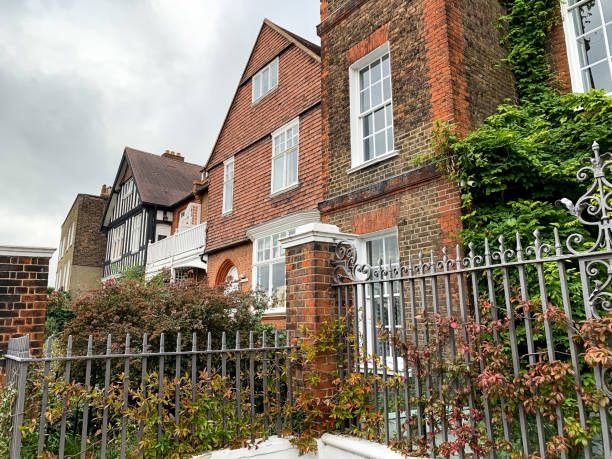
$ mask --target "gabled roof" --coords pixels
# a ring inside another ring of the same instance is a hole
[[[186,196],[191,194],[194,180],[200,179],[201,166],[199,165],[157,155],[127,147],[125,147],[123,154],[104,213],[102,227],[109,224],[109,210],[117,203],[117,195],[124,178],[129,171],[133,177],[142,203],[164,207],[171,207]]]
[[[269,27],[278,33],[298,48],[315,60],[321,63],[321,47],[279,26],[268,19],[265,18],[259,31],[248,58],[246,64],[231,102],[226,113],[224,120],[218,133],[217,137],[203,170],[207,169],[210,165],[211,160],[220,138],[224,127],[227,121],[240,87],[248,80],[247,72],[257,44],[265,26]]]
[[[145,204],[151,204],[165,207],[169,207],[191,193],[194,180],[200,179],[201,166],[126,147],[125,155],[132,171],[141,200]]]

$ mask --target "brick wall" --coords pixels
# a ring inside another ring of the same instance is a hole
[[[243,244],[229,248],[215,253],[209,254],[208,258],[207,271],[208,281],[210,286],[223,285],[229,267],[236,266],[239,275],[244,275],[250,282],[252,268],[252,244],[248,242]],[[251,282],[240,284],[242,288],[250,288]]]
[[[501,62],[507,51],[499,44],[503,31],[495,26],[497,19],[504,13],[504,9],[497,1],[483,0],[457,0],[457,5],[461,12],[461,24],[463,32],[463,43],[462,48],[464,72],[466,84],[466,96],[469,124],[472,128],[480,124],[485,118],[493,113],[498,105],[506,99],[516,100],[516,93],[514,87],[514,78],[509,65]]]
[[[215,252],[224,247],[247,242],[246,228],[300,210],[316,208],[323,195],[323,185],[321,149],[320,76],[320,61],[294,44],[268,23],[264,23],[253,50],[208,164],[209,184],[207,252]],[[271,172],[272,140],[271,133],[299,116],[299,132],[298,187],[277,195],[271,196]],[[255,104],[251,103],[251,76],[278,54],[279,60],[278,87]],[[222,161],[234,155],[234,187],[232,212],[228,215],[222,215],[224,169]]]
[[[100,231],[103,215],[107,200],[107,198],[81,194],[78,198],[78,218],[76,228],[74,251],[73,260],[73,265],[84,266],[97,267],[101,268],[104,262],[106,249],[106,234]]]
[[[287,40],[269,27],[264,25],[248,64],[247,69],[252,66],[258,70],[279,52],[278,87],[253,105],[251,80],[247,79],[238,87],[216,144],[207,165],[207,170],[217,166],[225,160],[291,120],[320,101],[320,62],[297,47],[289,44]],[[247,72],[248,76],[253,72]]]
[[[546,43],[545,52],[546,57],[551,67],[551,71],[555,76],[555,82],[561,91],[568,92],[572,92],[571,80],[564,29],[561,20],[554,26]],[[560,9],[556,15],[561,16]]]
[[[327,242],[310,242],[297,246],[291,247],[286,250],[286,259],[287,311],[286,328],[292,332],[292,336],[297,340],[304,341],[306,337],[300,327],[305,326],[312,332],[316,333],[321,332],[323,323],[337,319],[335,296],[331,286],[333,269],[331,263],[334,256],[334,244]],[[314,359],[313,364],[321,374],[321,380],[311,387],[316,396],[331,396],[335,388],[331,382],[336,377],[337,365],[337,358],[335,353],[320,354]]]
[[[30,344],[32,352],[37,355],[41,354],[43,343],[47,301],[47,290],[49,259],[53,251],[52,249],[14,250],[15,248],[0,248],[0,352],[5,352],[9,338],[30,334]]]
[[[223,167],[213,168],[209,173],[209,182],[210,198],[208,207],[209,217],[209,228],[207,234],[207,250],[213,250],[246,240],[246,229],[254,225],[300,210],[316,208],[323,195],[323,180],[321,176],[320,133],[320,111],[316,107],[300,117],[299,140],[298,188],[271,197],[271,171],[272,137],[268,136],[235,157],[234,168],[234,191],[232,212],[228,215],[222,216],[223,178]]]

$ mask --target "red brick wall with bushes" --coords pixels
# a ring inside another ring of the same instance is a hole
[[[43,346],[47,299],[47,290],[49,263],[49,258],[39,257],[11,256],[0,256],[0,352],[5,353],[10,338],[14,336],[21,336],[30,333],[30,348],[34,354],[40,354]]]

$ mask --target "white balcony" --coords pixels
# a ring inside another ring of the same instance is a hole
[[[148,245],[147,252],[146,276],[150,278],[164,269],[172,270],[181,267],[193,267],[205,269],[206,265],[201,261],[200,256],[205,248],[206,234],[206,224],[205,222],[191,228],[184,230],[166,238]]]

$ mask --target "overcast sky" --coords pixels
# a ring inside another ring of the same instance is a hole
[[[204,163],[212,147],[264,17],[318,44],[315,28],[319,21],[319,0],[1,0],[0,8],[0,158],[0,245],[22,245],[58,247],[60,227],[77,193],[99,194],[101,185],[112,183],[124,145],[159,154],[167,149],[181,152],[189,162]],[[56,254],[52,260],[50,282],[54,277]]]

